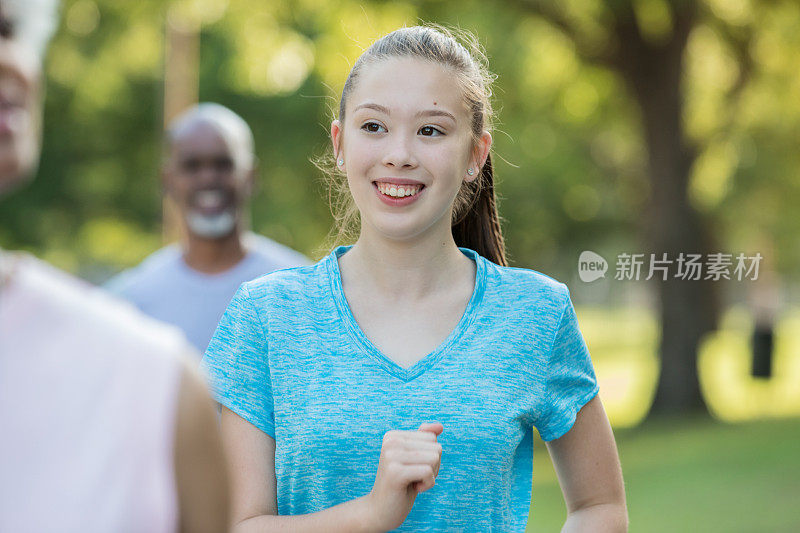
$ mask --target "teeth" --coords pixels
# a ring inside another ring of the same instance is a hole
[[[202,208],[216,208],[223,204],[224,200],[223,194],[217,191],[201,191],[195,195],[195,203]]]
[[[377,183],[377,187],[382,194],[393,197],[400,198],[417,194],[421,188],[420,186],[408,185],[399,186],[391,184]]]

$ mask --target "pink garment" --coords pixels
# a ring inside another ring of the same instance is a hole
[[[133,308],[31,257],[21,257],[9,282],[0,292],[0,532],[175,532],[178,514],[173,465],[173,451],[177,395],[180,384],[181,357],[192,351],[181,335],[136,313]]]

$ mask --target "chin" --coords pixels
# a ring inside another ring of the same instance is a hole
[[[410,220],[393,222],[384,220],[371,225],[374,232],[384,239],[400,243],[413,241],[425,236],[430,233],[434,233],[434,224],[421,224],[420,221],[412,221]]]
[[[213,240],[225,238],[233,234],[236,230],[237,216],[232,212],[227,211],[216,215],[208,216],[190,212],[186,217],[186,223],[189,231],[194,235],[201,238]]]

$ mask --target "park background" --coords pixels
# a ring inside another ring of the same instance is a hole
[[[373,39],[402,25],[432,22],[471,30],[485,47],[496,81],[495,169],[500,208],[511,264],[540,271],[568,284],[600,380],[601,396],[617,433],[633,531],[800,531],[800,276],[800,97],[800,3],[792,0],[565,0],[401,1],[299,0],[295,1],[221,0],[67,0],[46,63],[46,123],[39,176],[30,186],[0,201],[0,247],[27,250],[96,284],[157,250],[174,232],[164,227],[159,168],[164,121],[193,101],[216,101],[241,114],[254,130],[261,180],[252,204],[252,229],[316,258],[326,253],[331,219],[324,181],[310,160],[326,153],[328,127],[350,64]],[[757,279],[704,280],[646,279],[649,254],[675,259],[681,253],[762,255]],[[564,504],[544,446],[537,440],[529,531],[556,531],[564,520]],[[589,249],[609,262],[605,277],[589,283],[578,278],[578,256]],[[640,279],[615,279],[615,261],[620,254],[646,254]],[[770,340],[753,372],[754,331]]]

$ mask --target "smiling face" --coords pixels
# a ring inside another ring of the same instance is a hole
[[[41,100],[39,96],[40,60],[36,52],[33,48],[17,38],[15,25],[9,18],[4,6],[0,2],[0,194],[21,183],[25,177],[31,176],[37,161],[39,150],[39,128],[41,113]]]
[[[373,231],[391,240],[408,240],[431,234],[443,239],[450,235],[453,202],[464,180],[474,179],[476,172],[468,175],[467,168],[480,168],[491,141],[486,132],[481,148],[476,147],[471,129],[471,117],[457,79],[449,69],[431,61],[408,57],[380,59],[363,67],[353,90],[347,99],[344,123],[334,121],[331,132],[339,169],[346,172],[351,193],[361,215],[362,232]]]
[[[242,162],[243,157],[238,157],[235,147],[210,123],[198,121],[185,127],[171,142],[170,153],[164,171],[167,189],[178,206],[187,224],[188,230],[197,237],[213,239],[225,237],[234,232],[240,220],[242,207],[251,193],[253,171]]]

